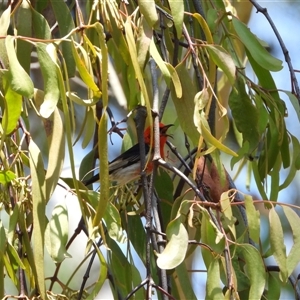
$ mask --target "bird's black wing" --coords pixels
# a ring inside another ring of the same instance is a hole
[[[123,168],[125,168],[132,165],[136,163],[140,160],[140,153],[139,144],[136,144],[130,148],[123,153],[121,154],[109,163],[109,174],[111,174],[117,170]],[[92,177],[82,181],[84,185],[89,185],[94,183],[98,181],[99,179],[99,173],[92,176]],[[151,147],[147,144],[145,144],[145,147],[146,157]]]

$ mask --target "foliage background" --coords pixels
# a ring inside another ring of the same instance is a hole
[[[32,110],[30,104],[28,107],[30,117],[25,117],[24,110],[21,116],[22,118],[26,120],[26,118],[31,121],[26,123],[25,121],[26,126],[28,126],[30,127],[30,131],[32,139],[32,140],[34,143],[31,150],[32,154],[33,152],[31,165],[25,166],[25,169],[24,173],[21,172],[21,174],[19,172],[15,171],[16,166],[15,161],[11,164],[11,166],[7,169],[4,168],[5,173],[8,169],[10,170],[14,170],[14,173],[18,175],[19,177],[23,177],[21,175],[24,175],[29,174],[29,168],[27,172],[26,169],[28,167],[30,167],[31,173],[33,169],[34,170],[39,171],[37,170],[39,169],[34,167],[35,159],[41,155],[43,156],[45,161],[45,165],[47,165],[47,160],[48,162],[50,158],[51,157],[47,155],[52,152],[48,152],[48,148],[46,145],[45,140],[46,136],[44,135],[40,135],[40,130],[36,131],[35,132],[35,128],[39,128],[41,127],[36,125],[32,126],[29,126],[32,120],[35,118],[37,123],[38,121],[39,123],[37,124],[42,124],[38,117],[36,115],[38,114],[33,110]],[[98,96],[97,93],[99,92],[96,87],[91,84],[89,80],[89,77],[87,77],[86,82],[90,89],[85,92],[85,95],[83,94],[81,95],[77,94],[82,98],[76,99],[70,99],[73,101],[78,104],[78,102],[80,102],[78,106],[75,103],[74,106],[74,112],[76,111],[76,113],[72,113],[69,116],[67,112],[67,107],[65,106],[67,102],[64,103],[64,98],[63,100],[62,98],[62,102],[58,102],[58,106],[63,112],[64,118],[70,118],[70,124],[72,124],[72,125],[68,130],[68,126],[70,126],[65,123],[66,128],[65,129],[66,136],[62,137],[67,139],[69,139],[69,145],[67,145],[67,149],[70,149],[66,152],[70,151],[71,147],[73,149],[71,146],[72,142],[71,139],[72,139],[74,143],[74,137],[76,137],[80,131],[81,124],[81,120],[77,117],[76,116],[78,116],[82,113],[82,108],[79,107],[84,105],[83,104],[82,99],[86,99],[87,98],[86,96],[90,96],[93,95],[94,97],[94,99],[88,101],[94,101],[95,99],[95,95]],[[19,86],[20,83],[17,81],[11,82],[11,77],[10,79],[6,79],[4,80],[8,80],[9,83],[12,83],[13,89],[12,87],[13,92],[16,92],[25,97],[26,100],[28,97],[28,101],[30,101],[31,97],[32,96],[28,94],[28,89],[29,91],[31,87],[29,87],[30,83],[28,83],[29,81],[23,84],[25,85],[20,87]],[[48,201],[48,199],[47,195],[51,194],[52,193],[51,189],[52,190],[56,184],[56,182],[55,181],[47,185],[45,185],[45,190],[42,189],[38,190],[34,191],[39,195],[35,194],[33,189],[33,196],[37,197],[43,202],[39,202],[40,204],[44,202],[42,201]],[[136,85],[134,84],[133,83],[134,87],[132,87],[131,91],[127,91],[127,98],[129,102],[127,103],[129,108],[133,108],[137,102],[143,102],[143,100],[139,99],[139,97],[134,91],[136,90]],[[180,121],[180,113],[179,116],[179,125],[177,122],[176,126],[178,126],[174,132],[175,136],[174,141],[175,145],[177,140],[178,140],[177,136],[180,136],[180,133],[176,132],[177,131],[181,128],[185,129],[185,130],[188,135],[190,134],[191,141],[193,141],[193,135],[196,134],[198,137],[199,133],[194,132],[194,133],[188,132],[190,131],[186,129],[188,128],[184,121],[184,119],[181,119]],[[271,194],[271,200],[277,200],[277,192],[279,192],[278,187],[276,187],[277,180],[276,176],[276,172],[278,173],[280,168],[281,167],[277,165],[277,168],[270,177],[271,177],[271,185],[273,179],[273,183],[272,187],[275,187],[274,192],[275,193]],[[17,236],[12,239],[10,238],[7,239],[6,248],[2,248],[2,250],[5,249],[4,252],[6,253],[7,257],[10,257],[10,261],[12,261],[10,256],[8,255],[12,255],[10,251],[12,251],[11,248],[7,247],[8,244],[13,242],[16,243],[16,247],[18,243],[22,243],[20,241],[20,237],[17,237]],[[48,118],[48,115],[50,115],[49,110],[50,109],[50,111],[54,108],[56,104],[54,105],[48,102],[48,106],[45,105],[44,106],[44,110],[40,110],[39,112],[43,115],[44,113],[44,117]],[[59,259],[56,255],[61,256],[61,253],[63,253],[63,255],[67,255],[65,251],[64,250],[60,248],[58,249],[53,249],[52,256],[54,255],[55,256],[54,260],[57,259],[55,260]],[[38,101],[44,101],[44,103],[46,102],[40,94],[40,96],[36,93],[35,92],[35,97],[33,98],[35,102],[35,107],[36,105],[39,110],[39,107],[38,107],[41,103],[39,105]],[[151,99],[150,77],[149,72],[148,70],[148,76],[144,74],[145,76],[145,81],[147,85],[149,94]],[[66,240],[66,234],[61,235],[63,236],[59,236],[59,241],[56,242],[59,243],[62,248],[64,248],[64,247]],[[53,263],[51,264],[50,262],[46,264],[47,267],[45,272],[45,276],[47,276],[47,273],[50,277],[52,273],[53,275],[53,270],[48,266],[52,266],[51,265],[54,267]],[[45,73],[42,74],[43,78],[48,78],[49,81],[49,76],[52,77],[55,72],[54,67],[52,64],[52,71],[47,70],[49,71],[47,72],[54,72],[54,73],[48,73],[44,70]],[[57,99],[57,97],[53,96],[53,92],[54,94],[56,89],[57,90],[57,85],[56,87],[54,82],[54,87],[55,89],[53,89],[53,84],[50,89],[48,85],[48,92],[49,92],[51,96],[51,101],[53,98],[53,97]],[[171,120],[171,122],[174,122],[173,118],[169,116],[167,112],[172,109],[172,104],[170,108],[169,106],[167,110],[166,109],[165,121]],[[39,235],[40,234],[33,234],[33,239],[36,238],[36,240],[32,243],[40,242],[42,241],[38,239],[43,239],[43,234]],[[40,220],[36,222],[41,225],[41,229],[45,224],[43,226],[43,222],[48,220],[42,220],[41,221],[40,216],[36,215],[34,217],[33,215],[33,220]],[[62,145],[61,141],[59,142],[52,142],[53,146],[54,144],[56,148],[57,147],[57,143],[60,143],[61,147],[58,149],[60,149],[59,153],[60,153],[57,157],[57,154],[55,158],[56,160],[62,153]],[[42,55],[38,57],[38,60],[41,62],[39,63],[43,62],[43,58],[42,57],[44,49],[42,45],[40,45],[40,55]],[[2,236],[4,232],[3,229],[6,228],[10,228],[10,233],[12,236],[12,230],[14,229],[11,224],[11,221],[6,227],[4,224],[2,231]],[[48,57],[44,56],[44,59],[46,63],[46,70],[47,68],[51,69],[49,66],[49,63],[51,66],[51,61]],[[29,228],[32,221],[30,221],[30,214],[28,215],[24,214],[26,215],[25,221],[26,220],[27,225]],[[11,46],[14,45],[9,41],[9,37],[5,40],[8,41],[6,45],[5,46],[7,50],[8,48],[9,47],[10,47],[9,50],[12,50]],[[295,164],[295,160],[293,165],[293,161],[292,163],[292,167],[290,173],[286,173],[288,174],[292,174],[295,171],[296,171],[297,167]],[[33,180],[32,184],[34,189],[34,179],[39,181],[40,176],[37,172],[36,176],[36,179],[34,178],[34,174],[30,174],[33,176],[32,178]],[[18,58],[20,62],[23,57],[26,57],[25,52],[25,51],[26,50],[22,51],[22,55],[21,52],[18,57]],[[271,254],[275,255],[279,253],[276,253],[278,250],[281,254],[285,251],[281,251],[284,249],[279,250],[273,248]],[[4,113],[10,111],[10,107],[8,106],[2,106],[2,110]],[[264,193],[264,187],[262,187],[261,186],[260,191],[263,195],[262,196],[263,200],[267,198],[265,194]],[[32,285],[33,286],[34,286],[34,282],[36,279],[38,277],[34,276],[30,276],[28,272],[28,278],[32,278],[30,279],[33,280]],[[51,46],[49,51],[49,49],[47,50],[50,55],[52,54],[54,58],[54,63],[55,61],[54,49],[51,50]],[[4,92],[6,98],[8,97],[9,93],[5,87],[5,83],[3,84]],[[297,101],[292,108],[291,106],[289,110],[289,111],[295,109],[296,113],[298,109],[297,105]],[[23,4],[25,8],[23,12],[25,13],[28,12],[28,7],[26,7],[26,1],[23,1],[22,6]],[[80,282],[79,278],[74,281],[75,282],[75,286],[73,287],[74,289],[78,289],[78,282]],[[38,88],[43,89],[43,88],[42,84],[40,87],[39,83],[35,83],[38,81],[34,81],[34,86]],[[72,183],[70,183],[70,181],[64,180],[72,187],[74,186],[76,190],[76,182]],[[19,247],[18,251],[20,251],[19,254],[21,258],[21,260],[24,259],[25,263],[27,258],[22,258],[22,253],[24,253],[21,249],[21,252]],[[85,130],[86,129],[93,128],[93,126],[89,126],[89,124],[84,123]],[[20,25],[18,28],[18,22],[16,23],[17,25],[18,30],[23,30],[23,23],[20,21],[22,25],[22,28]],[[85,132],[85,136],[89,135],[91,139],[92,135],[92,133],[91,131],[89,132]],[[124,146],[126,149],[131,142],[130,140],[126,145],[126,138],[125,140]],[[35,252],[34,255],[40,256],[40,259],[42,255],[43,257],[43,253],[40,252],[38,253]],[[219,286],[217,280],[213,282],[213,287]],[[74,31],[74,38],[76,35],[77,39],[80,35],[80,30],[78,34],[78,32],[75,33]],[[11,208],[9,208],[9,206],[4,207],[6,208],[6,212],[9,214]],[[22,63],[21,64],[26,71],[26,61]],[[77,93],[77,87],[72,86],[71,89],[72,91],[76,91]],[[75,170],[74,166],[71,166],[73,174],[73,177],[75,174]],[[94,61],[92,60],[94,53],[91,52],[89,57],[90,57],[91,61]],[[3,138],[2,137],[2,141],[6,144],[10,139],[9,137],[7,141]],[[87,76],[88,75],[84,73],[84,71],[81,72],[81,77]],[[84,175],[87,170],[82,170],[80,176]],[[104,136],[107,136],[105,135],[100,136],[100,138],[103,143],[104,140]],[[73,58],[77,56],[76,55],[73,48],[73,50],[72,54]],[[208,285],[206,286],[207,288],[207,294],[208,296],[210,291]],[[76,261],[79,258],[78,254],[73,255],[73,257],[76,257]],[[183,286],[187,283],[182,281],[180,283],[181,286]],[[39,9],[39,2],[35,3],[37,9]],[[89,35],[87,36],[91,39],[89,40],[93,40],[93,35],[92,33],[90,37]],[[89,64],[89,59],[90,58],[86,58],[85,63]],[[94,236],[90,236],[90,240],[89,241],[93,240],[96,237]],[[19,262],[16,262],[15,266],[16,270],[17,270]],[[292,99],[295,103],[295,99],[290,95],[290,99],[291,101]],[[59,133],[59,130],[61,133],[62,128],[61,126],[56,133]],[[38,282],[39,286],[43,286],[43,282]],[[18,18],[18,14],[13,14],[13,18],[14,17]],[[92,118],[87,118],[88,121],[90,121],[94,122]],[[194,121],[194,120],[190,118],[188,121],[193,123]],[[41,75],[38,73],[37,72],[36,78],[40,77]],[[71,162],[75,162],[76,161],[72,159],[72,152],[71,154]],[[223,62],[221,62],[221,67],[226,67],[226,65],[224,66]],[[11,71],[14,73],[12,77],[13,77],[16,75],[16,71]],[[297,243],[295,236],[293,241],[295,244]],[[280,240],[281,245],[279,248],[281,247],[282,249],[283,241],[282,239],[281,242]],[[151,23],[152,22],[151,19],[149,20],[146,19],[147,23],[149,22]],[[87,28],[86,27],[87,32],[92,32],[92,30],[90,30]],[[91,202],[91,204],[93,200],[93,196],[89,199]],[[37,268],[38,273],[39,272],[43,272],[43,270],[39,270],[39,268]],[[103,94],[103,88],[105,84],[105,82],[103,86],[102,84],[102,88],[101,90]],[[24,149],[24,155],[26,155],[26,153],[27,149]],[[75,152],[79,150],[74,150],[74,152],[76,156],[77,158],[77,153]],[[55,175],[56,177],[62,175],[59,173]],[[107,191],[103,190],[102,193],[103,191],[102,195],[105,193],[107,193]],[[20,203],[20,207],[21,206],[27,201]],[[51,217],[49,212],[48,217],[49,221]],[[29,48],[28,53],[31,53],[32,49],[30,49]],[[132,127],[131,131],[134,132],[133,125],[131,125]],[[20,130],[20,138],[22,135],[22,130]],[[269,147],[267,152],[270,150],[275,150]],[[73,206],[74,200],[73,198],[72,203],[70,206]],[[70,19],[66,18],[67,22],[70,22]],[[32,78],[34,78],[34,72],[32,72]],[[46,92],[47,87],[47,83],[45,88],[45,85],[44,88]],[[68,259],[63,262],[64,264],[67,263]],[[131,83],[135,81],[135,78],[132,79]],[[144,11],[144,13],[146,16],[148,12]],[[261,174],[261,176],[268,176],[265,174]],[[47,187],[48,189],[50,185],[50,191],[47,191]],[[38,207],[35,207],[33,206],[33,211]],[[17,224],[21,221],[19,220],[14,224]],[[97,265],[95,263],[94,267],[97,269]],[[72,64],[69,65],[69,68],[72,68]],[[96,81],[99,87],[100,82]],[[8,129],[8,136],[11,134]],[[58,161],[58,160],[55,161],[55,167]],[[48,207],[50,213],[51,210],[51,207]],[[104,247],[100,248],[105,252]],[[19,281],[15,281],[19,284],[20,284],[20,278]],[[10,64],[12,64],[12,59],[10,59]],[[182,148],[178,147],[182,153]],[[223,277],[223,284],[225,284],[224,281],[226,282]],[[12,136],[11,136],[13,140],[16,137]],[[241,185],[241,186],[244,185],[245,182],[244,181]],[[65,217],[65,210],[62,211],[64,212],[63,214]],[[92,277],[91,282],[94,282],[94,280]],[[92,69],[89,69],[89,72],[92,72]],[[3,72],[4,76],[3,78],[5,78],[5,72]],[[192,107],[194,108],[194,103],[192,103]],[[210,134],[208,137],[206,133],[206,137],[210,138]],[[29,203],[31,202],[30,198],[28,199]],[[7,131],[7,128],[4,127],[4,131],[5,133],[5,128]],[[298,152],[298,148],[297,147],[293,149],[296,149]],[[20,290],[20,286],[16,289],[19,290]],[[71,28],[66,28],[64,29],[68,30]],[[118,36],[114,38],[120,38],[120,36]],[[101,53],[102,56],[103,54],[104,53],[100,52],[97,54]],[[19,90],[23,88],[25,89],[25,91],[23,90]],[[105,106],[105,102],[103,98],[103,102]],[[61,155],[59,159],[63,159]],[[60,170],[60,168],[56,168],[56,170]],[[40,183],[39,185],[38,183],[37,187],[39,186],[41,187]],[[101,48],[101,51],[103,51],[104,48]],[[24,132],[23,133],[26,137],[26,133]],[[50,41],[46,42],[47,43],[45,44],[50,43]],[[29,68],[27,63],[27,70]],[[123,75],[123,80],[125,77],[123,73]],[[61,85],[59,88],[61,92]],[[66,122],[68,122],[68,121],[69,120],[65,119]],[[242,132],[246,135],[248,133]],[[50,147],[51,147],[51,142],[49,143]],[[23,161],[18,162],[22,164]],[[100,178],[105,178],[105,176],[103,176]],[[96,218],[97,214],[93,216]],[[214,56],[212,55],[214,54],[210,53],[211,56]],[[20,69],[16,70],[21,72]],[[123,87],[127,85],[126,84],[124,85],[123,83]],[[288,100],[284,100],[287,102],[290,101]],[[84,112],[87,113],[88,109]],[[220,148],[224,147],[219,145]],[[99,280],[98,283],[100,282],[101,284],[101,280]],[[245,5],[245,3],[242,3],[242,5]],[[80,44],[76,44],[77,47]],[[68,53],[70,54],[70,48]],[[84,52],[80,53],[84,55]],[[220,52],[218,52],[218,55],[220,55]],[[18,99],[20,99],[20,96],[18,96]],[[73,102],[69,102],[69,106],[71,103]],[[47,122],[45,122],[45,123],[47,127]],[[58,137],[59,139],[59,135],[54,137]],[[35,144],[39,147],[34,147],[36,146],[34,144]],[[214,157],[214,159],[217,159],[217,157]],[[262,181],[264,181],[264,178],[262,178]],[[102,184],[103,187],[106,184]],[[21,40],[20,38],[20,44],[22,41]],[[25,42],[26,46],[28,43]],[[244,272],[244,265],[243,267],[242,266]],[[129,292],[130,290],[130,289],[126,291]],[[145,26],[146,26],[144,22],[143,24]],[[100,28],[99,28],[96,30],[100,30]],[[33,62],[34,60],[34,55],[33,57]],[[77,63],[77,67],[79,67],[79,66]],[[111,98],[109,98],[110,100],[108,101],[111,101]],[[11,123],[13,123],[10,118]],[[77,147],[78,146],[79,143],[77,143]],[[258,182],[259,184],[260,180],[258,180]],[[77,193],[78,191],[78,186],[77,188]],[[94,207],[96,209],[97,209],[95,205]],[[207,240],[206,242],[209,244],[209,243]],[[269,243],[269,241],[268,241],[265,243]],[[26,246],[21,246],[23,247],[28,247]],[[29,250],[26,248],[27,252]],[[8,278],[6,277],[5,279],[7,280]],[[102,281],[103,279],[105,277],[102,277]],[[253,286],[253,284],[255,283],[251,282]],[[269,289],[270,289],[271,285],[270,284]],[[14,26],[14,23],[11,25]],[[72,122],[72,118],[73,120],[73,125]],[[180,141],[179,144],[178,146],[180,146]],[[101,11],[102,14],[102,12],[100,9],[99,12]],[[25,35],[24,33],[21,35]],[[67,43],[65,44],[69,44],[71,43]],[[267,66],[271,68],[269,65]],[[23,83],[23,79],[22,77],[22,81]],[[162,81],[163,83],[163,79],[161,79]],[[48,84],[50,84],[49,82],[48,80]],[[130,122],[129,120],[129,124],[130,126]],[[102,131],[104,127],[105,126],[103,126]],[[106,168],[102,168],[102,170],[104,169]],[[21,182],[23,181],[19,181],[19,183]],[[101,200],[100,198],[100,202],[101,204]],[[267,244],[266,249],[268,245],[269,244]],[[17,8],[20,9],[21,11],[21,8]],[[88,45],[87,43],[85,46]],[[65,100],[68,101],[66,98]],[[18,114],[17,117],[19,118]],[[194,140],[196,140],[199,138],[197,137],[198,138]],[[7,265],[5,265],[6,267],[7,268]],[[6,271],[7,273],[7,269],[6,268]],[[35,34],[37,34],[36,31]],[[100,58],[103,59],[103,58],[104,57]],[[115,61],[117,61],[116,58]],[[212,63],[211,60],[210,63]],[[63,65],[62,63],[61,67]],[[103,76],[103,74],[100,75]],[[167,79],[165,78],[164,78],[165,80]],[[262,78],[259,79],[262,80]],[[282,88],[281,85],[280,88]],[[137,101],[136,101],[137,99],[139,100]],[[133,103],[130,102],[133,101]],[[75,121],[75,117],[76,117],[76,119]],[[79,145],[80,147],[78,148],[82,147]],[[218,171],[223,171],[221,170],[220,170]],[[295,173],[293,174],[294,176],[295,174]],[[6,183],[6,182],[7,181],[3,182]],[[29,182],[28,182],[29,184],[31,183]],[[280,185],[278,184],[277,184],[278,186]],[[90,214],[86,215],[89,216],[89,215]],[[119,227],[118,231],[120,229]],[[33,250],[36,251],[36,250],[37,249]],[[286,259],[285,257],[284,261]],[[282,276],[284,275],[282,274],[281,274]],[[62,280],[62,278],[59,279]],[[260,292],[256,291],[257,292],[259,293]],[[77,50],[79,49],[78,47]],[[98,78],[99,80],[99,75]],[[126,95],[126,90],[125,93]],[[172,112],[171,115],[172,117]],[[279,118],[280,120],[280,115]],[[12,124],[11,127],[12,129]],[[249,139],[249,134],[248,137]],[[101,157],[101,152],[100,155]],[[61,162],[60,163],[62,166]],[[52,180],[51,178],[50,181]],[[123,225],[124,227],[124,222]],[[48,238],[47,236],[46,239]],[[34,278],[35,278],[35,280],[33,279]],[[268,283],[271,284],[270,282]],[[25,63],[25,67],[24,65]],[[76,127],[75,125],[76,123]]]

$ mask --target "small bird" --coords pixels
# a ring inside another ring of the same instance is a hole
[[[119,185],[124,185],[131,181],[135,180],[140,177],[141,172],[140,157],[140,153],[139,144],[136,144],[130,148],[109,163],[109,172],[110,180],[117,183]],[[151,133],[150,135],[151,129],[149,125],[144,132],[144,136],[146,157],[146,161],[149,161],[146,167],[146,171],[147,175],[150,174],[153,168],[152,158],[147,155],[154,155],[152,150],[150,154]],[[166,143],[167,139],[170,135],[167,134],[167,131],[173,124],[165,125],[161,123],[159,124],[160,136],[160,155],[164,160],[164,147]],[[99,180],[99,173],[94,175],[90,178],[83,180],[83,184],[87,186],[96,182]]]

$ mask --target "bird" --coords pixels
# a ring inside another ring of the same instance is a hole
[[[139,178],[141,173],[140,156],[140,147],[138,143],[137,143],[109,163],[109,174],[110,180],[118,185],[124,185]],[[149,175],[153,169],[152,158],[147,155],[153,155],[153,149],[150,150],[151,138],[153,138],[151,135],[151,129],[149,125],[144,132],[145,152],[148,163],[145,170],[147,175]],[[163,123],[159,123],[160,145],[160,154],[163,159],[165,158],[164,153],[164,147],[166,143],[168,137],[172,136],[167,133],[168,129],[174,124],[164,125]],[[96,182],[99,180],[99,173],[98,173],[87,179],[82,181],[85,186],[87,186]]]

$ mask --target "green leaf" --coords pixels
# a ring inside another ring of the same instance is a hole
[[[257,249],[251,245],[247,244],[241,244],[239,247],[245,260],[246,264],[246,273],[250,280],[250,288],[249,295],[248,299],[261,299],[265,286],[266,276],[264,264],[261,256]]]
[[[17,93],[23,96],[30,98],[32,98],[33,94],[34,87],[30,77],[22,67],[19,62],[16,54],[14,46],[14,42],[15,38],[12,36],[7,36],[5,40],[5,44],[9,61],[9,70],[11,75],[10,88]]]
[[[3,224],[1,220],[0,222],[0,261],[3,257],[3,256],[5,253],[7,242],[5,228],[4,229]]]
[[[34,33],[36,38],[46,40],[51,39],[51,31],[49,25],[47,21],[42,14],[33,9],[32,10],[32,17],[33,27]]]
[[[253,199],[251,195],[244,195],[244,200],[246,213],[247,217],[249,233],[250,237],[254,242],[258,244],[259,243],[260,233],[260,215],[259,211],[257,211],[253,203]]]
[[[40,113],[44,118],[48,118],[52,114],[56,107],[60,96],[60,93],[58,85],[57,73],[56,68],[57,68],[56,63],[56,47],[52,44],[36,43],[37,52],[43,78],[44,82],[44,89],[45,93],[44,96],[44,100],[40,108]]]
[[[170,73],[173,84],[175,91],[177,97],[180,98],[182,97],[182,88],[180,80],[176,70],[172,65],[166,62],[165,63]]]
[[[208,245],[209,247],[213,249],[213,251],[219,254],[223,253],[225,245],[225,241],[224,236],[218,229],[211,219],[210,216],[207,211],[203,211],[202,213],[201,224],[201,242]],[[204,247],[200,250],[202,250],[202,254],[204,262],[207,268],[208,268],[212,260],[211,251]]]
[[[11,19],[10,18],[11,9],[11,5],[8,5],[8,6],[3,12],[0,18],[0,36],[6,36],[10,23]],[[9,63],[7,54],[7,50],[5,46],[5,39],[0,39],[0,58],[5,68],[8,68],[8,63]]]
[[[293,154],[292,161],[290,165],[290,169],[288,174],[286,178],[283,183],[279,186],[279,190],[282,190],[289,186],[296,174],[297,170],[299,170],[300,168],[300,144],[298,140],[295,136],[291,135],[290,134],[290,138],[292,142],[293,148],[292,152]]]
[[[53,210],[51,218],[46,228],[45,233],[45,242],[46,248],[48,252],[52,258],[55,263],[60,263],[66,258],[70,258],[71,256],[67,251],[66,246],[68,239],[68,213],[65,204],[57,204]]]
[[[33,248],[34,262],[36,270],[36,281],[42,298],[47,299],[45,286],[44,265],[44,239],[46,219],[45,212],[46,205],[45,196],[45,175],[44,166],[41,153],[38,147],[33,140],[30,140],[29,147],[30,168],[31,172],[32,185],[33,221],[34,225],[32,237],[33,237],[33,244],[38,246]]]
[[[99,202],[97,208],[96,214],[93,220],[93,226],[98,226],[102,219],[104,215],[107,206],[109,202],[109,188],[110,184],[109,179],[108,154],[107,135],[107,125],[108,117],[106,113],[104,112],[100,120],[98,130],[98,140],[101,141],[101,147],[98,147],[98,151],[100,163],[100,197]]]
[[[184,17],[184,1],[182,0],[169,0],[168,3],[169,3],[173,18],[173,20],[177,35],[178,38],[180,38],[182,34],[183,21]]]
[[[182,263],[185,257],[188,245],[188,235],[185,227],[181,221],[181,217],[179,217],[169,223],[166,230],[166,234],[168,239],[168,242],[163,252],[161,253],[157,253],[158,257],[157,262],[158,267],[162,269],[166,269],[168,270],[172,269],[176,267]]]
[[[121,222],[121,220],[119,212],[115,206],[112,203],[108,202],[105,213],[103,217],[108,231],[109,236],[113,239],[114,239],[118,242],[123,243],[126,241],[126,237],[124,236],[122,227]]]
[[[214,300],[224,299],[224,296],[222,292],[221,283],[220,273],[219,262],[219,258],[214,258],[211,262],[209,266],[207,274],[206,291],[206,298],[204,299],[216,299]]]
[[[293,242],[294,242],[290,251],[287,257],[287,266],[288,276],[290,276],[294,271],[300,261],[300,234],[299,229],[300,219],[297,213],[289,207],[287,206],[282,206],[283,210],[290,225],[292,231],[293,237]]]
[[[128,218],[127,223],[128,221],[127,231],[128,235],[128,239],[132,244],[135,250],[144,264],[146,263],[146,240],[145,229],[141,219],[139,215],[129,215]]]
[[[173,182],[170,176],[164,169],[160,168],[159,167],[158,172],[155,177],[155,187],[156,191],[158,194],[160,199],[164,200],[168,200],[173,202]]]
[[[27,0],[22,0],[22,2],[18,10],[17,19],[17,31],[19,36],[28,37],[32,37],[32,17],[31,8]],[[17,43],[17,55],[19,62],[26,72],[28,73],[30,72],[31,52],[32,48],[32,44],[28,42],[18,38]]]
[[[284,236],[282,226],[280,220],[280,219],[274,208],[275,207],[271,208],[269,212],[270,234],[270,243],[272,252],[275,259],[279,267],[280,271],[279,276],[281,280],[285,283],[287,281],[288,277],[287,260],[285,243],[284,242]]]
[[[44,101],[41,105],[40,109],[40,113],[43,118],[48,118],[53,112],[56,107],[57,103],[59,99],[60,93],[58,86],[58,82],[56,68],[57,68],[56,63],[57,58],[56,57],[56,47],[52,44],[47,45],[42,43],[36,43],[37,52],[40,65],[44,81],[44,89],[45,93],[44,97]]]
[[[282,92],[283,92],[288,96],[291,103],[293,105],[294,111],[296,114],[299,121],[300,121],[300,108],[299,101],[296,96],[292,93],[288,91],[282,90]]]
[[[191,117],[194,113],[194,105],[193,100],[197,91],[194,82],[191,77],[187,69],[186,63],[187,62],[183,61],[177,65],[175,69],[179,77],[181,83],[182,89],[182,98],[177,97],[174,85],[171,86],[172,99],[175,106],[176,111],[176,115],[183,131],[188,135],[194,145],[198,145],[199,135],[197,130]]]
[[[58,22],[58,26],[60,34],[60,36],[65,36],[69,35],[71,31],[75,28],[73,20],[70,9],[69,8],[65,3],[63,0],[50,0],[54,12],[56,21]],[[71,46],[69,42],[62,42],[62,48],[63,56],[67,66],[67,70],[68,74],[69,77],[73,77],[75,74],[75,69],[76,71],[74,60],[72,53]]]
[[[4,171],[0,171],[0,183],[2,184],[6,184],[10,182],[14,179],[16,178],[16,176],[12,171],[8,170],[7,171],[3,170]]]
[[[11,89],[11,77],[9,73],[5,72],[4,76],[2,77],[4,89],[4,103],[5,109],[3,114],[2,125],[4,132],[5,135],[9,135],[15,131],[17,127],[17,123],[20,117],[22,110],[23,103],[22,98],[22,96],[18,93]]]
[[[173,271],[171,276],[172,282],[172,297],[173,295],[175,299],[181,299],[196,300],[197,298],[193,290],[193,285],[192,287],[191,282],[189,274],[187,271],[186,265],[183,261],[179,266],[176,267],[174,273]]]
[[[94,112],[93,108],[89,107],[87,108],[86,109],[85,118],[85,122],[82,124],[84,132],[84,135],[82,141],[82,148],[84,149],[88,146],[92,139],[94,135],[96,125],[94,117]]]
[[[268,274],[268,291],[266,300],[267,299],[280,299],[281,289],[281,284],[277,277],[270,272]]]
[[[209,54],[211,58],[214,62],[224,73],[227,77],[229,81],[233,86],[236,80],[235,76],[236,68],[234,62],[231,57],[221,46],[217,45],[206,45],[205,47],[208,51]]]
[[[105,258],[102,253],[103,252],[100,252],[99,248],[97,248],[97,252],[100,264],[100,270],[98,278],[94,286],[92,291],[90,292],[89,293],[86,299],[87,300],[95,300],[100,291],[104,283],[107,278],[108,271],[107,264]]]
[[[270,71],[279,71],[283,68],[282,61],[272,56],[260,43],[255,35],[248,29],[246,25],[234,17],[232,20],[232,23],[237,34],[242,42],[251,54],[254,60],[262,67]]]
[[[257,147],[259,141],[258,124],[258,113],[256,107],[254,106],[245,89],[245,84],[241,77],[238,77],[237,80],[236,87],[233,88],[229,97],[229,103],[234,120],[238,131],[242,133],[244,141],[248,141],[250,145],[250,153]],[[251,126],[248,125],[251,124]]]
[[[155,27],[155,26],[158,21],[158,16],[155,5],[155,1],[153,0],[139,0],[138,2],[139,4],[139,8],[141,12],[144,16],[146,20],[151,27]]]

